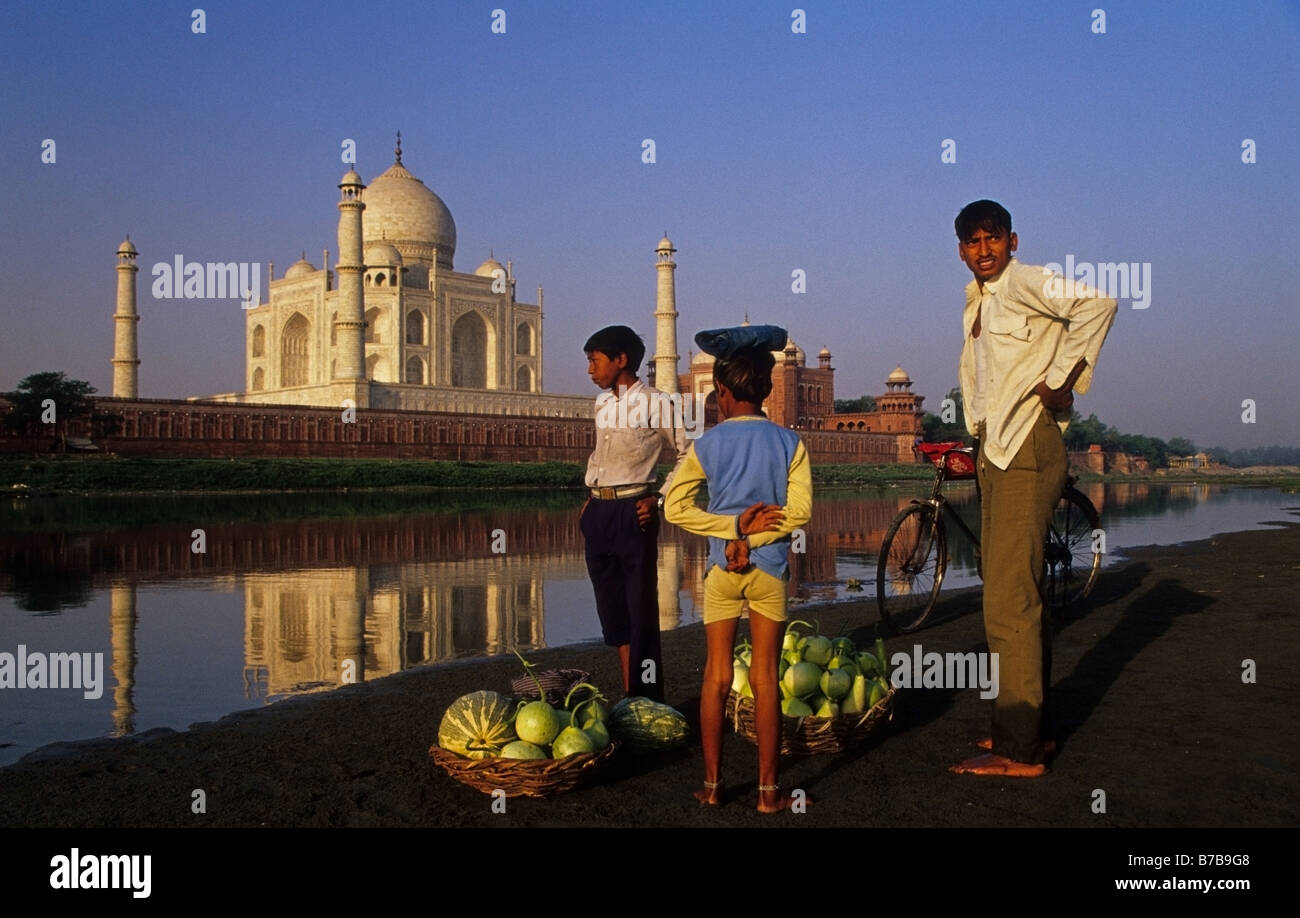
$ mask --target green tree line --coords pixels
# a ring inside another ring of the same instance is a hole
[[[1085,451],[1094,443],[1101,445],[1104,452],[1119,452],[1144,457],[1152,468],[1168,467],[1170,457],[1192,456],[1200,450],[1189,438],[1177,437],[1167,440],[1142,434],[1125,433],[1105,424],[1094,413],[1084,418],[1076,409],[1064,438],[1067,448],[1072,451]],[[1249,449],[1231,450],[1221,447],[1204,450],[1212,460],[1236,468],[1258,465],[1300,465],[1300,448],[1274,445]],[[955,410],[949,413],[926,412],[923,417],[924,438],[928,442],[960,441],[970,445],[971,439],[964,426],[960,388],[952,388],[944,398],[952,400]],[[944,413],[951,419],[944,421]]]

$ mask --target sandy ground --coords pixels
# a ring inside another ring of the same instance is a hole
[[[971,741],[987,733],[989,705],[975,690],[912,689],[902,693],[894,724],[852,752],[787,761],[781,783],[806,790],[817,801],[804,812],[764,817],[755,813],[756,755],[748,741],[728,734],[723,750],[728,804],[704,809],[690,797],[703,772],[697,739],[676,753],[650,759],[621,756],[598,786],[546,799],[511,798],[504,813],[493,812],[492,798],[449,779],[426,755],[445,707],[459,695],[482,688],[504,691],[521,669],[513,657],[475,660],[425,669],[234,715],[181,732],[161,730],[133,738],[51,745],[0,771],[0,824],[11,827],[610,826],[710,827],[953,826],[1293,827],[1300,824],[1300,720],[1296,716],[1300,671],[1291,659],[1300,644],[1300,525],[1133,552],[1123,565],[1104,571],[1095,595],[1056,636],[1053,694],[1061,749],[1043,779],[1019,780],[951,775],[946,766],[972,753]],[[978,590],[945,596],[933,627],[888,642],[889,650],[962,651],[983,649]],[[692,625],[664,635],[667,699],[695,722],[704,652],[704,629]],[[543,667],[580,667],[608,691],[616,684],[614,653],[597,644],[535,652],[530,657]],[[797,611],[819,618],[824,631],[869,639],[877,619],[872,601]],[[194,789],[206,794],[206,814],[191,812]],[[1244,660],[1254,661],[1256,682],[1242,682]]]

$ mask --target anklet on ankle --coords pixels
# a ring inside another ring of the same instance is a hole
[[[759,785],[758,788],[760,792],[775,792],[779,790],[779,785]]]
[[[715,782],[703,781],[704,787],[711,790],[719,788],[723,783],[719,781]]]

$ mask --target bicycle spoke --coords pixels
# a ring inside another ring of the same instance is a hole
[[[1044,557],[1044,580],[1043,593],[1045,603],[1057,612],[1078,601],[1090,591],[1100,565],[1100,554],[1093,550],[1093,532],[1100,524],[1095,510],[1085,496],[1072,488],[1067,488],[1055,512],[1048,531]]]
[[[908,508],[895,519],[882,545],[877,572],[877,595],[882,618],[895,633],[915,630],[925,621],[935,604],[946,564],[946,543],[942,524],[938,522],[934,508],[927,504],[918,504]]]

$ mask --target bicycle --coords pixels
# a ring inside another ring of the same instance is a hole
[[[877,572],[877,595],[880,615],[887,628],[895,634],[914,632],[926,622],[935,607],[948,562],[948,545],[944,519],[945,513],[975,546],[977,576],[983,577],[978,538],[944,497],[943,488],[946,481],[975,479],[975,450],[943,444],[919,444],[914,450],[936,464],[935,479],[929,499],[915,499],[892,522],[880,549]],[[1096,583],[1102,556],[1093,534],[1100,526],[1099,516],[1091,501],[1074,487],[1075,477],[1069,476],[1048,529],[1045,545],[1043,593],[1045,605],[1058,620],[1067,607],[1088,595]]]

